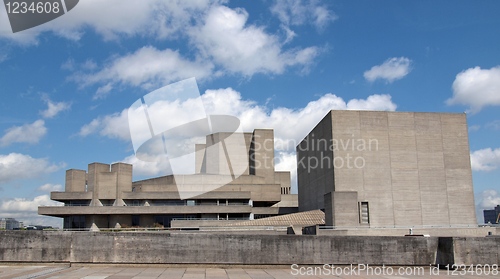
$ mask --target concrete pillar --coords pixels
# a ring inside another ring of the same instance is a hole
[[[115,202],[115,206],[121,206],[125,205],[122,199],[122,192],[132,192],[132,180],[133,166],[129,164],[121,163],[116,163],[111,165],[111,172],[116,173],[117,179],[115,187],[116,187],[115,196],[116,201]]]
[[[205,152],[206,144],[195,144],[195,174],[206,173],[206,167]]]
[[[96,163],[92,163],[88,165],[87,186],[87,191],[92,192],[93,192],[91,206],[95,206],[101,203],[98,202],[99,196],[99,174],[105,172],[110,172],[110,165],[108,164]]]

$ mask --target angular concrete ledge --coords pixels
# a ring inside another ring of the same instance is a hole
[[[190,233],[181,233],[177,234],[146,232],[141,233],[133,232],[115,233],[27,231],[0,231],[0,262],[54,262],[123,264],[127,263],[144,264],[235,264],[239,265],[342,264],[399,265],[428,265],[438,263],[449,263],[454,260],[461,264],[499,264],[499,253],[500,237],[473,238],[447,238],[444,245],[439,243],[438,237],[322,236],[268,235],[245,235]],[[437,258],[439,248],[441,249]]]

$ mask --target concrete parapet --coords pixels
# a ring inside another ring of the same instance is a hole
[[[440,237],[391,237],[276,235],[213,233],[124,232],[120,233],[100,232],[0,231],[0,262],[67,262],[76,263],[139,264],[155,263],[176,264],[230,264],[253,265],[326,264],[417,265],[428,265],[438,263],[448,263],[451,259],[460,264],[499,264],[500,237],[468,238],[443,238],[442,245],[439,256],[440,262],[437,259]]]

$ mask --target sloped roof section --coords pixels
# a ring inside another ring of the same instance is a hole
[[[301,226],[320,225],[325,223],[325,215],[323,211],[319,210],[313,210],[309,211],[296,213],[277,216],[259,219],[240,222],[230,224],[227,226]]]

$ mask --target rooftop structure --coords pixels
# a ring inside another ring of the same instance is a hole
[[[320,209],[325,211],[325,222],[327,226],[350,228],[368,228],[381,227],[392,228],[405,226],[414,227],[435,226],[439,227],[462,226],[477,226],[474,203],[466,114],[359,111],[330,111],[303,140],[297,147],[299,210],[306,211]]]
[[[88,165],[88,171],[71,169],[66,172],[65,192],[51,192],[51,199],[62,202],[65,206],[47,206],[39,207],[39,214],[64,218],[64,229],[89,229],[135,227],[158,227],[197,228],[202,225],[229,223],[235,220],[249,220],[289,213],[297,212],[297,195],[290,195],[290,173],[274,171],[274,137],[273,130],[258,129],[250,133],[237,134],[219,133],[206,136],[206,144],[196,145],[196,165],[195,174],[187,175],[172,175],[132,182],[132,165],[121,163],[111,164],[93,163]],[[243,145],[234,135],[244,138]]]

